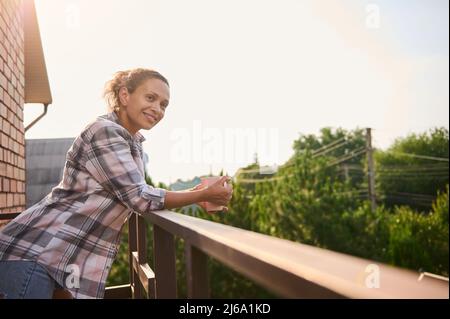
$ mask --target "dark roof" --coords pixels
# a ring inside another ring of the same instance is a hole
[[[61,180],[67,152],[73,143],[74,138],[59,138],[55,139],[26,139],[26,196],[27,208],[38,202],[50,192],[52,188],[59,184]]]

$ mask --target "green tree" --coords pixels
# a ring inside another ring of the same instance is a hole
[[[352,157],[352,151],[364,149],[365,145],[364,131],[359,129],[352,131],[324,128],[318,136],[302,135],[294,143],[294,155],[272,175],[260,174],[260,166],[256,155],[254,163],[244,167],[233,182],[234,194],[227,213],[208,214],[202,210],[188,211],[190,215],[220,223],[369,259],[415,270],[422,270],[448,276],[448,240],[449,224],[448,198],[449,194],[448,177],[439,179],[425,179],[420,177],[406,178],[408,170],[417,175],[426,167],[430,166],[442,175],[444,164],[438,167],[428,159],[412,157],[400,153],[407,153],[448,158],[448,130],[436,129],[428,133],[412,135],[398,140],[386,151],[376,151],[377,190],[382,195],[397,193],[415,193],[430,196],[428,206],[415,205],[419,201],[393,202],[383,195],[375,212],[360,189],[367,188],[365,160],[364,153]],[[210,275],[211,296],[215,298],[270,298],[275,296],[211,258],[208,263]],[[118,284],[128,282],[128,264],[127,237],[124,233],[121,249],[108,279],[109,284]],[[178,239],[176,246],[178,285],[179,297],[186,297],[186,279],[184,256],[184,242]],[[149,259],[152,260],[152,227],[148,228]],[[343,165],[352,165],[347,179],[342,173]],[[401,167],[401,174],[394,174]],[[147,183],[154,184],[148,177]]]
[[[449,151],[448,147],[449,143],[449,137],[448,130],[444,128],[435,128],[426,133],[418,134],[412,134],[404,138],[397,139],[392,146],[385,151],[380,150],[375,153],[376,167],[377,194],[382,201],[389,207],[397,205],[407,205],[417,210],[426,211],[431,210],[431,205],[438,191],[445,191],[445,186],[449,183],[448,164]],[[448,160],[433,160],[429,158],[421,158],[412,156],[410,154],[440,159],[441,158]]]

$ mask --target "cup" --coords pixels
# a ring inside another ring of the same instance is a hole
[[[225,206],[219,205],[218,205],[208,202],[200,202],[208,213],[211,213],[219,211],[223,211],[224,207]],[[214,176],[212,177],[203,177],[201,178],[200,189],[205,188],[212,184],[213,184],[223,176]],[[227,182],[224,182],[224,187],[227,187]]]

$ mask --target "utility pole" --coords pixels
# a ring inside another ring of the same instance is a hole
[[[343,166],[345,179],[346,182],[349,182],[350,178],[349,173],[349,168],[348,164],[345,163],[341,166]],[[345,155],[347,155],[349,150],[346,147],[345,150]]]
[[[372,139],[371,132],[371,128],[367,128],[366,131],[366,149],[368,165],[368,188],[369,198],[371,202],[371,207],[372,213],[374,213],[376,209],[376,204],[375,181],[375,174],[373,156]]]
[[[350,178],[349,173],[349,166],[347,164],[343,164],[344,174],[346,182],[349,182]]]

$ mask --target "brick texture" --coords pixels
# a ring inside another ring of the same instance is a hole
[[[22,0],[0,0],[0,7],[0,213],[16,213],[25,210],[25,135],[23,122],[24,94],[24,52]]]

